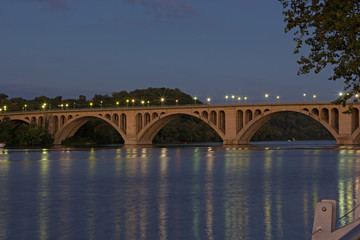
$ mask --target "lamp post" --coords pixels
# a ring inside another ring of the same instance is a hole
[[[208,105],[210,105],[211,99],[212,98],[208,97],[207,100]]]
[[[150,101],[148,99],[147,104],[148,108],[149,107]]]
[[[247,101],[247,97],[245,95],[244,99],[245,103]]]
[[[196,96],[192,99],[194,99],[194,103],[196,106],[197,97]]]
[[[68,110],[69,105],[67,102],[65,105]]]
[[[119,101],[116,101],[116,105],[118,109],[119,106]]]
[[[177,98],[175,101],[176,105],[178,105],[179,100]]]
[[[280,96],[276,96],[277,101],[279,102]]]
[[[306,100],[306,93],[303,93],[303,97],[305,103]]]
[[[161,101],[161,106],[164,106],[164,103],[165,99],[163,97],[159,100]]]
[[[25,104],[24,107],[24,111],[28,110],[27,109],[27,104]]]
[[[226,103],[227,103],[229,96],[227,94],[225,97]]]
[[[129,99],[126,99],[126,107],[128,107],[129,103]]]
[[[313,100],[315,101],[317,97],[317,95],[315,93],[313,96]]]
[[[7,106],[5,104],[3,107],[4,112],[8,111],[7,110]]]
[[[101,99],[100,104],[101,109],[102,108],[103,102]]]
[[[76,103],[77,102],[73,102],[73,107],[75,110]]]
[[[237,99],[239,104],[240,104],[241,100],[241,99],[240,95]]]
[[[145,103],[145,101],[143,100],[141,101],[142,107],[143,107]]]
[[[93,102],[91,102],[89,103],[91,110],[93,107]]]
[[[135,101],[135,99],[133,99],[131,100],[132,104],[132,107],[134,107]]]

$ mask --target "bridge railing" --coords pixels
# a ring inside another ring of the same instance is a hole
[[[189,104],[167,105],[154,105],[134,106],[128,105],[130,106],[114,107],[98,107],[76,108],[60,108],[48,109],[32,110],[14,111],[10,111],[0,112],[0,116],[5,116],[11,114],[11,115],[15,114],[15,115],[19,114],[44,113],[73,112],[101,111],[130,111],[136,109],[136,110],[157,109],[170,109],[193,108],[195,107],[200,108],[207,108],[212,107],[210,108],[227,107],[252,107],[256,106],[260,107],[265,106],[289,106],[298,105],[302,106],[317,105],[328,105],[334,103],[328,102],[295,102],[293,103],[238,103],[216,104]],[[354,103],[355,105],[359,105],[360,103]]]

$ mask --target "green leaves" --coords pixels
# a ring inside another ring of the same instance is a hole
[[[45,146],[52,145],[53,140],[49,132],[44,128],[35,124],[31,124],[29,125],[24,123],[17,125],[13,122],[11,122],[9,118],[4,118],[0,125],[0,142],[6,142],[8,146]]]
[[[304,44],[310,47],[310,52],[306,52],[307,56],[302,55],[297,62],[300,65],[298,74],[306,74],[313,70],[316,74],[320,72],[329,65],[333,68],[333,73],[328,80],[342,80],[346,84],[345,88],[350,95],[347,95],[348,99],[357,93],[359,89],[360,71],[360,2],[351,0],[278,0],[282,4],[284,9],[283,14],[286,23],[285,32],[293,31],[294,37],[296,44],[294,54],[299,54]]]

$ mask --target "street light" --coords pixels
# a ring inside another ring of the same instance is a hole
[[[5,112],[7,111],[7,106],[5,106],[7,105],[3,106],[4,113]]]
[[[134,107],[135,101],[135,99],[133,99],[131,100],[132,104],[132,107]]]
[[[163,97],[159,100],[161,101],[161,106],[165,105],[164,104],[165,99]]]
[[[129,99],[126,99],[126,107],[128,107],[129,101]]]
[[[267,93],[266,92],[265,97],[266,102],[267,102],[269,98],[269,94]]]
[[[176,105],[178,105],[179,100],[177,98],[175,101]]]
[[[229,96],[227,94],[225,97],[226,103],[227,103]]]
[[[196,96],[192,99],[194,99],[194,102],[196,106],[197,97]]]
[[[245,95],[244,99],[246,103],[247,100],[247,97]]]
[[[116,101],[116,105],[118,108],[119,105],[119,101]]]
[[[317,95],[314,94],[313,97],[314,102],[315,100],[317,96]]]
[[[304,103],[306,100],[306,93],[303,93]]]
[[[279,101],[280,97],[281,96],[276,96],[277,101]]]
[[[27,104],[25,104],[24,107],[24,111],[28,110],[27,109]]]
[[[148,108],[149,107],[150,101],[148,99],[147,104]]]
[[[235,96],[236,95],[233,95],[231,96],[232,100],[232,104],[234,102]]]
[[[210,106],[211,99],[209,96],[207,99],[207,102]]]
[[[101,99],[100,104],[101,109],[102,107],[103,101]]]
[[[91,102],[89,104],[91,109],[92,107],[93,109],[93,102]]]
[[[69,104],[67,103],[65,105],[67,109],[69,106]]]
[[[144,106],[145,102],[143,99],[141,102],[142,106]]]
[[[241,99],[240,95],[237,99],[240,105]]]

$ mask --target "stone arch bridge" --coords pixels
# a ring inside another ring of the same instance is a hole
[[[6,115],[11,121],[18,122],[34,123],[46,127],[53,137],[55,144],[59,144],[68,137],[73,136],[81,126],[85,124],[88,120],[96,118],[104,120],[116,129],[123,138],[126,145],[134,145],[151,144],[154,137],[159,131],[163,127],[169,122],[182,115],[189,115],[197,118],[203,121],[216,131],[223,140],[225,145],[248,144],[251,138],[260,127],[266,122],[275,116],[287,111],[301,113],[314,119],[323,125],[334,137],[338,144],[360,144],[359,112],[360,108],[360,104],[354,103],[352,105],[354,109],[351,114],[346,114],[342,113],[348,109],[348,106],[342,106],[329,103],[273,103],[271,104],[245,104],[221,105],[166,106],[123,108],[80,109],[48,110],[44,111],[4,113],[0,114],[0,122]]]

